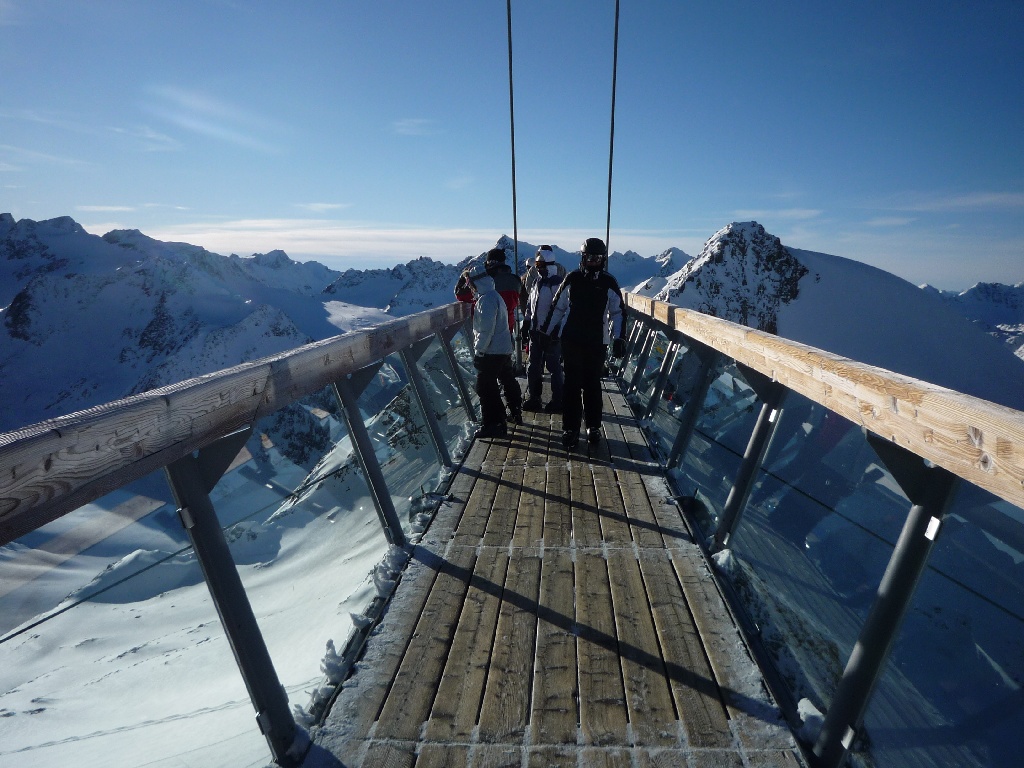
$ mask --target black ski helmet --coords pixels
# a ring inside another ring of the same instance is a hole
[[[607,261],[607,251],[604,241],[599,238],[587,238],[581,246],[581,266],[586,269],[593,270],[598,270],[603,269]]]

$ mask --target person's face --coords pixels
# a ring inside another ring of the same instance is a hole
[[[542,276],[546,276],[548,272],[548,264],[545,262],[537,262],[536,266],[538,273]]]

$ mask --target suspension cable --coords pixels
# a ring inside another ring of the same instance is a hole
[[[511,0],[507,0],[507,29],[508,51],[509,91],[509,102],[511,154],[512,208],[513,222],[514,260],[514,274],[519,278],[516,178],[515,130],[514,109],[513,64],[512,29],[512,13]],[[513,323],[513,345],[515,349],[517,374],[523,368],[522,353],[522,344],[517,341],[521,331],[518,323]]]
[[[514,104],[513,71],[512,33],[512,15],[511,0],[507,0],[507,28],[508,50],[510,120],[511,148],[512,198],[515,273],[518,277],[519,271],[517,223],[516,170],[515,135]]]
[[[606,239],[605,237],[606,253],[610,255],[610,226],[612,191],[612,179],[614,144],[617,67],[619,28],[619,0],[616,0],[615,7],[612,84],[611,107],[611,119],[609,149],[608,184],[607,197]]]

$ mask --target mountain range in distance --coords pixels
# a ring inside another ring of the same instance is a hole
[[[69,216],[37,222],[2,213],[0,227],[0,433],[276,353],[310,342],[449,303],[459,274],[483,253],[449,265],[423,257],[386,269],[336,271],[314,261],[299,263],[280,250],[248,257],[218,255],[195,245],[157,241],[136,230],[115,230],[101,237],[90,234]],[[707,313],[1024,411],[1024,286],[981,283],[961,293],[916,286],[885,271],[838,256],[788,248],[756,222],[734,222],[715,233],[694,258],[675,247],[650,258],[631,252],[611,254],[608,267],[624,289]],[[553,246],[556,260],[570,270],[578,266],[578,253]],[[519,270],[524,271],[537,246],[518,242]],[[496,241],[514,264],[512,239],[504,235]]]

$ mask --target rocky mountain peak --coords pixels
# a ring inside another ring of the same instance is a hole
[[[809,271],[781,242],[779,238],[767,232],[762,225],[753,221],[729,224],[708,239],[700,253],[671,278],[655,298],[736,322],[766,332],[777,333],[779,307],[796,299],[799,292],[799,281]]]

